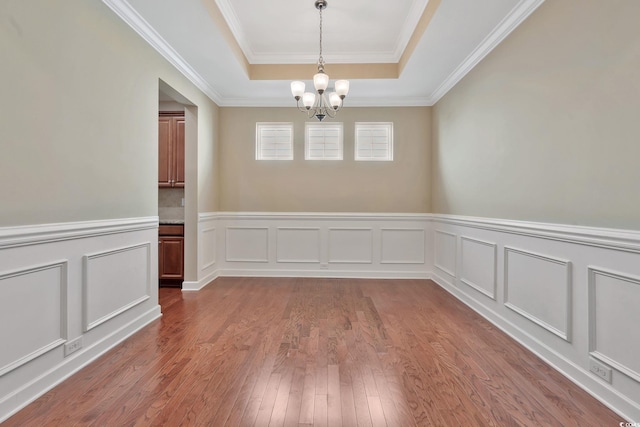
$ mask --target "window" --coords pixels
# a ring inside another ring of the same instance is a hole
[[[393,122],[355,122],[355,160],[366,161],[393,161]]]
[[[256,124],[256,160],[293,160],[293,123],[260,122]]]
[[[343,160],[343,123],[330,123],[326,124],[314,123],[306,123],[305,130],[305,160]]]

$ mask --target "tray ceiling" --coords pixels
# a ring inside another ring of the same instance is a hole
[[[328,0],[328,7],[323,13],[323,52],[327,72],[332,79],[347,78],[351,80],[351,90],[344,106],[401,106],[432,105],[452,87],[545,0],[491,0],[480,2],[476,0]],[[215,102],[222,106],[295,106],[288,87],[291,80],[300,79],[310,83],[318,56],[319,18],[313,0],[164,0],[102,0]]]

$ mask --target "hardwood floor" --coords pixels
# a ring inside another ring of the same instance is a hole
[[[284,278],[220,278],[198,293],[183,293],[178,289],[160,289],[160,302],[165,315],[6,421],[7,426],[330,426],[616,426],[623,420],[429,280],[372,280]]]

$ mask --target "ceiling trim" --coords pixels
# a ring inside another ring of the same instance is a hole
[[[326,66],[325,70],[329,75],[338,76],[343,79],[397,79],[399,76],[399,68],[397,63],[385,63],[367,64],[357,63],[341,64],[331,63]],[[249,66],[249,76],[250,80],[307,80],[317,72],[317,65],[313,64],[253,64]]]
[[[424,107],[433,105],[432,99],[425,97],[385,97],[383,98],[348,98],[345,102],[345,108],[354,107]],[[296,108],[291,99],[281,97],[263,98],[258,99],[248,98],[225,98],[223,103],[218,105],[221,107],[281,107]]]
[[[153,28],[143,17],[124,0],[101,0],[105,4],[167,60],[199,89],[205,93],[212,101],[219,105],[224,102],[222,96],[183,59]]]
[[[425,16],[425,11],[433,8],[432,3],[437,3],[435,9],[441,0],[428,0],[423,7],[418,0],[412,0],[407,18],[396,41],[394,49],[384,52],[354,52],[343,54],[324,54],[325,60],[329,63],[343,63],[347,64],[356,63],[370,64],[381,63],[398,63],[405,56],[407,47],[416,37],[415,31],[420,28],[419,38],[427,27],[423,23]],[[273,53],[258,54],[252,50],[243,31],[240,22],[235,13],[230,0],[207,0],[213,2],[222,16],[238,46],[249,64],[282,64],[317,63],[317,55],[306,52],[293,53],[289,52],[285,55]]]
[[[489,34],[474,50],[443,82],[431,95],[432,105],[436,103],[463,78],[483,59],[517,27],[546,0],[521,0],[518,4]]]

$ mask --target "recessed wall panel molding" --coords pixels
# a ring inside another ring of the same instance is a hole
[[[591,355],[640,383],[640,278],[595,267],[589,267],[589,349]]]
[[[383,228],[381,231],[381,264],[425,264],[425,230],[422,228]]]
[[[312,227],[278,227],[276,231],[276,261],[282,263],[320,263],[320,229]]]
[[[203,227],[200,233],[199,244],[200,249],[199,253],[200,261],[200,270],[205,270],[213,266],[216,262],[216,228],[211,226],[207,227]]]
[[[226,262],[246,262],[265,263],[269,262],[268,256],[269,244],[269,229],[266,227],[226,227]]]
[[[460,278],[461,282],[494,300],[496,299],[496,294],[497,248],[497,244],[479,240],[469,237],[461,236],[461,267]]]
[[[371,264],[373,261],[373,230],[370,228],[330,228],[328,231],[328,263]]]
[[[555,258],[509,247],[505,247],[505,266],[504,279],[505,293],[504,298],[506,306],[517,313],[542,327],[553,334],[569,342],[571,341],[571,317],[572,313],[571,284],[572,277],[570,261]]]
[[[134,245],[84,256],[83,299],[84,331],[89,331],[150,298],[151,292],[151,265],[150,242]]]
[[[67,338],[67,260],[42,265],[28,267],[8,272],[0,272],[0,326],[0,338],[3,348],[0,352],[0,377],[7,373],[63,344]]]
[[[434,235],[434,266],[438,269],[453,277],[456,277],[456,264],[457,250],[456,246],[457,236],[455,234],[440,230],[435,230]]]

